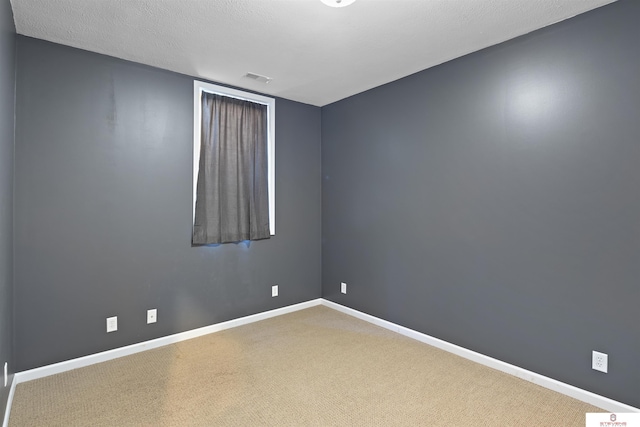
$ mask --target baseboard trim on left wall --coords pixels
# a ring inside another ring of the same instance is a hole
[[[13,399],[15,392],[16,385],[17,381],[16,382],[15,374],[14,377],[11,383],[10,389],[7,401],[6,406],[2,427],[8,427],[9,418]]]
[[[308,308],[322,304],[322,298],[308,301],[239,318],[179,333],[94,354],[16,373],[12,383],[16,384],[41,378],[79,368],[84,367],[148,350],[232,328]]]

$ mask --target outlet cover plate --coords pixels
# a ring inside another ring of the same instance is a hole
[[[347,292],[347,284],[345,282],[341,282],[341,292],[342,294],[346,294]]]
[[[604,353],[593,351],[592,354],[592,369],[605,373],[608,373],[608,355]]]
[[[7,387],[8,381],[8,364],[6,361],[4,364],[4,387]]]
[[[117,316],[113,316],[115,317],[110,317],[106,319],[107,329],[107,333],[117,331],[118,327],[117,322]]]
[[[278,285],[273,285],[272,288],[272,297],[277,297],[278,295]]]
[[[148,310],[147,311],[147,324],[157,323],[157,309],[150,309]]]

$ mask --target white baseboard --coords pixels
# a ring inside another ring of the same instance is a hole
[[[595,406],[610,412],[640,412],[640,409],[576,387],[496,359],[419,332],[333,302],[322,298],[322,305],[352,316],[427,344],[457,355],[475,362],[506,373]]]
[[[243,325],[316,306],[322,305],[438,348],[511,375],[593,405],[610,412],[640,412],[640,409],[561,382],[456,345],[330,301],[321,298],[228,321],[176,334],[103,352],[16,373],[13,379],[8,401],[3,427],[7,426],[15,388],[18,383],[25,382],[133,354]]]
[[[11,383],[11,385],[9,393],[5,411],[4,419],[2,425],[2,427],[8,427],[10,413],[13,399],[17,382],[14,374],[14,377]]]
[[[16,373],[14,379],[14,384],[33,380],[102,362],[126,356],[190,339],[266,319],[323,304],[321,299],[317,299],[284,307],[215,324],[200,328],[139,343],[102,352]]]

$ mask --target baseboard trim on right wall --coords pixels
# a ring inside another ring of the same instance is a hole
[[[631,412],[640,412],[640,409],[576,387],[499,360],[422,333],[330,301],[322,298],[322,305],[336,310],[419,341],[489,367],[514,376],[546,388],[614,413]]]

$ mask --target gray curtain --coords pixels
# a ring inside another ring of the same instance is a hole
[[[202,113],[201,146],[192,243],[198,245],[265,239],[270,238],[268,193],[267,130],[267,106],[251,102],[204,92],[202,96]]]

